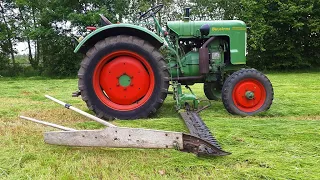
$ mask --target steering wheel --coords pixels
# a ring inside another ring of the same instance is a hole
[[[160,5],[157,5],[151,8],[141,15],[140,15],[139,19],[141,20],[146,19],[150,17],[158,12],[163,8],[163,4],[158,4]]]

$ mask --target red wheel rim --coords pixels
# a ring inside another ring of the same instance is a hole
[[[130,51],[120,50],[109,54],[103,57],[98,64],[94,70],[93,77],[93,84],[94,90],[98,98],[107,106],[112,109],[122,111],[128,111],[136,109],[146,103],[151,96],[154,89],[155,82],[154,75],[152,68],[147,60],[138,54]]]
[[[244,79],[237,83],[234,88],[232,94],[233,101],[236,107],[240,110],[248,113],[256,111],[263,106],[264,103],[266,99],[266,92],[265,88],[262,83],[257,80],[253,79]]]

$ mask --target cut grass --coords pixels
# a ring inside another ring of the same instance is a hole
[[[199,158],[194,155],[173,150],[124,149],[102,148],[78,148],[48,145],[43,142],[42,132],[54,130],[53,129],[21,120],[16,117],[20,115],[25,115],[80,129],[98,129],[104,127],[64,108],[44,98],[44,94],[49,94],[88,112],[84,102],[79,98],[72,98],[70,93],[77,89],[77,79],[56,79],[34,78],[18,79],[0,78],[0,179],[318,179],[320,175],[320,108],[320,73],[273,73],[268,75],[274,87],[275,95],[274,103],[269,111],[253,117],[243,117],[233,116],[227,113],[221,102],[213,102],[213,106],[200,114],[209,128],[213,131],[223,148],[234,154],[224,157]],[[117,125],[127,127],[138,127],[155,129],[187,132],[186,128],[175,111],[173,98],[169,95],[163,106],[153,118],[145,120],[121,121],[113,121]],[[201,84],[192,87],[196,94],[204,98]]]

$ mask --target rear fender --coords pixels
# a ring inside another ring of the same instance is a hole
[[[160,48],[163,44],[164,42],[162,38],[156,34],[149,30],[143,27],[135,25],[129,24],[113,24],[111,25],[105,26],[98,29],[94,31],[85,37],[77,46],[74,51],[75,53],[79,52],[84,54],[93,46],[99,41],[108,37],[120,35],[126,35],[135,36],[145,40],[149,42],[149,43],[157,48]]]

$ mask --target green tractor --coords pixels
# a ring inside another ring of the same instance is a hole
[[[260,72],[254,69],[245,69],[246,61],[246,25],[243,21],[235,20],[207,21],[191,21],[189,17],[189,8],[185,8],[185,16],[183,21],[170,21],[166,23],[166,31],[159,23],[155,15],[160,11],[163,5],[157,5],[139,16],[139,21],[135,24],[127,24],[123,23],[113,24],[104,16],[100,15],[104,26],[99,28],[89,27],[93,31],[79,42],[74,52],[79,52],[85,55],[78,74],[79,80],[79,89],[78,93],[86,103],[89,109],[94,111],[97,116],[106,119],[131,119],[146,118],[155,113],[162,105],[168,94],[173,94],[177,110],[184,108],[197,109],[200,101],[188,86],[197,83],[203,83],[204,93],[209,100],[217,100],[221,99],[227,111],[232,114],[244,116],[251,115],[267,110],[271,106],[273,98],[273,88],[268,78]],[[153,19],[155,28],[151,30],[141,26],[149,18]],[[191,92],[187,94],[182,92],[182,84]],[[168,91],[171,84],[173,91]],[[188,101],[193,103],[189,106]]]
[[[78,85],[79,91],[75,92],[72,96],[81,96],[86,103],[89,109],[95,112],[96,117],[50,96],[46,95],[47,98],[106,126],[103,130],[78,130],[31,118],[19,116],[23,119],[64,130],[44,133],[44,141],[49,144],[72,146],[98,147],[174,149],[184,152],[194,153],[199,156],[224,156],[232,154],[223,150],[204,122],[199,116],[199,112],[210,106],[199,107],[200,101],[189,86],[199,83],[203,83],[204,93],[209,100],[216,100],[221,99],[227,111],[232,114],[244,116],[251,115],[267,110],[271,106],[273,98],[273,88],[268,78],[260,72],[254,69],[245,69],[246,59],[246,26],[244,22],[235,20],[225,21],[189,21],[189,8],[186,8],[185,16],[183,21],[171,21],[167,22],[165,31],[161,26],[155,16],[164,5],[158,5],[141,14],[136,24],[113,24],[105,17],[100,14],[103,26],[99,28],[93,27],[88,27],[92,32],[84,38],[80,38],[74,53],[80,52],[85,55],[78,73],[79,80]],[[156,113],[163,103],[168,94],[173,94],[176,106],[190,133],[135,128],[118,127],[104,120],[146,118]],[[154,28],[144,21],[152,17]],[[190,93],[183,93],[181,86],[185,86]],[[168,91],[170,84],[173,91]],[[144,28],[142,24],[150,28]]]

